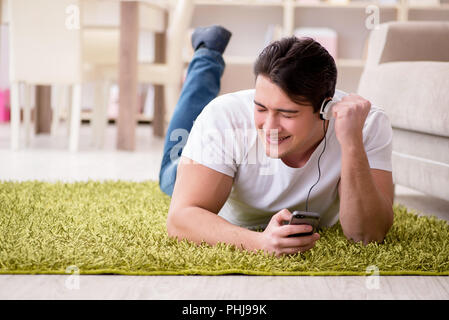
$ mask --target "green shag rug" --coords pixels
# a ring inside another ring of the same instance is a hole
[[[81,274],[168,275],[183,275],[192,274],[211,275],[234,274],[261,275],[364,275],[377,269],[381,275],[449,275],[449,229],[448,222],[431,217],[420,217],[401,206],[396,206],[394,223],[383,244],[370,244],[366,246],[348,241],[344,236],[339,224],[321,231],[321,238],[314,248],[305,253],[277,258],[262,252],[250,253],[225,244],[214,246],[203,244],[198,246],[185,240],[181,242],[168,237],[166,230],[166,218],[171,198],[161,192],[157,182],[94,181],[70,183],[58,182],[54,183],[33,181],[21,182],[0,181],[0,274],[64,274],[73,272],[74,268]]]

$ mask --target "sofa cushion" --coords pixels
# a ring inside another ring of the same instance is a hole
[[[385,43],[380,59],[379,64],[396,61],[432,61],[449,62],[449,22],[421,21],[411,21],[406,23],[400,22],[394,22],[385,27],[387,28]]]
[[[400,184],[433,196],[449,201],[449,190],[448,186],[449,176],[449,165],[428,160],[424,161],[423,159],[406,154],[393,151],[392,157],[393,173],[393,177],[394,183]]]
[[[359,85],[358,93],[376,105],[382,107],[387,113],[393,127],[442,136],[449,137],[449,62],[413,61],[415,62],[394,62],[384,63],[374,67],[369,67],[364,70]]]
[[[431,159],[434,161],[446,164],[449,166],[449,140],[445,137],[427,134],[424,134],[417,132],[395,128],[393,130],[393,149],[397,152],[410,155],[416,157],[427,159]]]
[[[367,49],[367,57],[365,65],[369,67],[376,66],[380,64],[388,62],[409,61],[428,61],[449,62],[449,22],[437,21],[410,21],[402,22],[390,22],[381,24],[370,33]]]

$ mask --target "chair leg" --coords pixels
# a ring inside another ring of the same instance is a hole
[[[167,128],[174,111],[174,109],[176,105],[179,98],[180,93],[180,89],[178,86],[174,85],[165,85],[164,88],[164,97],[165,111],[164,124],[163,122],[164,133]]]
[[[99,145],[102,149],[103,148],[104,144],[104,138],[106,133],[108,122],[109,116],[108,114],[110,101],[111,91],[111,82],[109,81],[105,81],[102,87],[103,98],[101,102],[103,106],[101,110],[102,112],[101,116],[101,120],[99,130]]]
[[[68,106],[66,110],[66,126],[67,132],[66,130],[67,137],[70,137],[71,127],[71,119],[73,100],[73,87],[68,87],[67,90],[67,98]]]
[[[92,118],[92,143],[95,148],[103,148],[104,144],[104,138],[108,117],[109,96],[110,90],[110,83],[107,81],[102,83],[98,81],[95,85],[95,101],[93,109]]]
[[[31,119],[31,96],[32,86],[28,84],[24,83],[24,115],[25,137],[25,146],[29,148],[31,137],[32,128]]]
[[[102,106],[101,99],[102,94],[101,93],[101,85],[98,80],[94,84],[94,99],[92,108],[90,124],[92,131],[92,140],[91,145],[95,148],[99,147],[98,146],[98,139],[99,121],[99,116],[100,110]]]
[[[81,84],[76,84],[73,86],[72,101],[71,111],[70,124],[69,150],[72,152],[78,151],[79,137],[81,122]]]
[[[20,133],[20,114],[19,83],[11,83],[11,98],[10,102],[11,110],[11,149],[15,151],[19,149]]]
[[[61,109],[63,108],[66,101],[65,97],[66,90],[66,86],[60,85],[54,87],[55,97],[55,104],[54,104],[51,127],[51,135],[55,136],[58,132],[61,114]]]

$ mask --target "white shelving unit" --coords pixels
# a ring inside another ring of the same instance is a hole
[[[365,21],[368,15],[365,11],[369,5],[375,5],[379,10],[380,22],[416,20],[444,20],[449,21],[449,0],[440,0],[441,5],[410,5],[408,0],[399,0],[394,4],[385,4],[380,1],[351,0],[346,4],[336,4],[324,1],[314,3],[297,0],[195,0],[195,9],[191,27],[203,26],[213,24],[221,24],[233,32],[233,36],[224,57],[227,66],[222,81],[222,88],[221,93],[225,93],[254,87],[253,65],[258,55],[267,43],[265,38],[269,28],[273,26],[279,26],[283,36],[293,35],[295,28],[306,27],[327,27],[336,30],[338,37],[338,56],[336,61],[338,69],[337,88],[349,92],[356,92],[359,79],[364,67],[365,44],[370,31],[365,26]],[[147,0],[159,2],[173,6],[177,0]],[[3,17],[0,21],[7,22],[6,10],[0,10]],[[151,121],[151,117],[140,115],[139,121]],[[83,112],[82,119],[89,119],[88,113]],[[184,61],[187,65],[191,58],[184,56]],[[8,1],[0,0],[5,5]],[[116,12],[109,15],[116,17]],[[109,16],[103,18],[109,20]]]
[[[335,29],[338,35],[338,56],[336,60],[338,71],[337,88],[349,92],[356,92],[360,76],[364,67],[365,47],[370,30],[365,25],[365,21],[372,11],[366,13],[366,7],[374,5],[378,10],[380,23],[391,21],[424,20],[449,20],[449,0],[441,0],[441,5],[409,5],[408,0],[400,0],[392,4],[386,4],[381,1],[373,1],[353,0],[346,4],[337,4],[326,1],[322,1],[314,3],[297,0],[195,0],[196,6],[191,28],[213,24],[222,24],[234,34],[225,52],[224,59],[227,65],[222,81],[222,88],[221,93],[225,93],[254,87],[253,65],[259,53],[265,45],[265,36],[270,26],[277,25],[281,27],[283,36],[293,35],[295,28],[306,27],[325,27]],[[190,58],[184,57],[186,64]]]

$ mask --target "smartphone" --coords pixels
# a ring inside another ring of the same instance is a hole
[[[312,212],[298,211],[294,211],[291,218],[289,222],[289,224],[296,225],[300,225],[304,224],[312,226],[313,230],[311,232],[294,234],[288,236],[288,237],[292,237],[307,236],[311,235],[317,231],[320,219],[320,215],[318,213]]]

